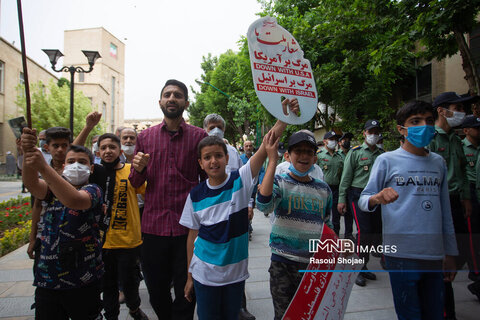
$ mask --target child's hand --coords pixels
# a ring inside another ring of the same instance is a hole
[[[280,138],[281,137],[275,137],[275,134],[271,129],[265,136],[263,140],[263,144],[264,144],[266,152],[270,162],[272,162],[276,163],[279,157],[278,154],[278,146]]]
[[[30,152],[37,149],[36,148],[37,142],[36,129],[31,129],[27,127],[25,127],[21,136],[21,146],[24,152]]]
[[[186,284],[184,288],[184,296],[187,301],[192,302],[193,283],[193,278],[190,276],[188,276]]]
[[[288,115],[287,109],[287,105],[290,109],[290,112],[292,112],[296,115],[299,116],[299,111],[300,113],[298,99],[294,98],[291,100],[287,98],[282,101],[282,105],[283,111],[285,115]]]
[[[41,151],[35,148],[33,149],[28,150],[30,151],[25,151],[24,156],[24,165],[25,165],[34,169],[37,171],[41,171],[42,167],[48,166]]]

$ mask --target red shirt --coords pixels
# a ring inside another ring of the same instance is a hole
[[[188,124],[182,119],[179,130],[173,133],[168,131],[165,121],[160,124],[142,131],[138,136],[134,153],[141,152],[151,155],[147,167],[140,174],[132,167],[129,177],[132,186],[139,187],[147,180],[144,210],[142,218],[142,232],[160,236],[180,236],[188,233],[188,228],[181,226],[179,222],[187,196],[191,189],[199,183],[200,179],[206,177],[198,164],[197,147],[200,140],[208,135],[204,130]]]

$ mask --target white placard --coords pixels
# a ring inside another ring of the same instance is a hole
[[[276,118],[290,124],[301,124],[309,121],[315,115],[318,100],[316,87],[310,63],[304,56],[299,44],[289,32],[276,23],[276,19],[271,17],[264,17],[251,24],[248,31],[247,37],[254,84],[258,98],[267,110]],[[300,110],[300,117],[282,108],[282,97],[298,99]]]

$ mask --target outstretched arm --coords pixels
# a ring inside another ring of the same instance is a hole
[[[264,143],[262,143],[259,149],[250,160],[250,165],[252,174],[252,178],[253,177],[257,176],[267,156],[267,154]],[[279,120],[277,121],[270,131],[266,134],[272,133],[274,141],[280,138],[287,125],[287,124]],[[293,113],[298,114],[299,110],[299,104],[297,99],[293,98],[292,100],[286,99],[282,102],[282,106],[288,106]]]
[[[96,111],[95,111],[88,114],[86,120],[86,125],[75,139],[72,144],[84,146],[85,143],[87,138],[90,133],[99,122],[101,118],[102,114]]]

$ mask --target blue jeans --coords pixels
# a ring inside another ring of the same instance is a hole
[[[194,286],[197,303],[197,312],[199,320],[237,320],[241,306],[242,296],[244,291],[245,281],[243,281],[223,286],[212,286],[204,285],[194,279]]]
[[[389,273],[396,312],[399,320],[443,320],[444,290],[442,267],[442,261],[422,260],[399,258],[385,256],[386,269],[393,271]],[[437,270],[440,272],[423,272],[420,270]],[[405,270],[405,272],[400,272],[397,270]]]

